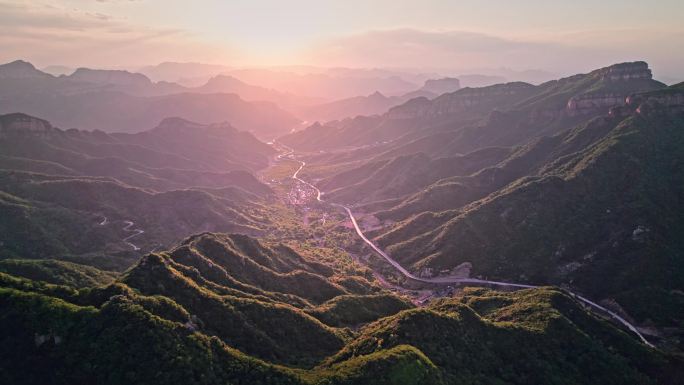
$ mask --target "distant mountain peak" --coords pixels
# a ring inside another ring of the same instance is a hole
[[[22,60],[15,60],[15,61],[0,65],[0,78],[15,78],[19,79],[24,78],[50,77],[52,76],[36,69],[34,65],[29,62]]]
[[[207,82],[207,85],[215,83],[219,83],[220,84],[225,83],[246,84],[234,76],[224,74],[220,74],[210,78]]]
[[[34,65],[31,63],[20,59],[4,64],[3,67],[14,68],[25,68],[34,70],[36,69]]]
[[[652,73],[647,62],[641,61],[637,61],[635,62],[628,62],[615,64],[595,71],[600,75],[603,80],[614,81],[620,81],[638,79],[652,79]]]
[[[625,105],[627,97],[632,94],[657,90],[666,87],[663,83],[653,80],[652,73],[647,63],[642,61],[615,64],[596,70],[589,74],[595,80],[595,84],[584,92],[573,96],[568,99],[566,110],[571,115],[588,114],[605,111],[615,107],[621,107]]]
[[[194,126],[197,127],[202,126],[201,124],[194,122],[188,120],[180,117],[167,117],[160,122],[156,128],[167,128],[186,127],[190,127]]]
[[[317,121],[315,122],[306,129],[318,129],[323,127],[323,125],[319,122],[321,121]]]
[[[222,122],[210,124],[204,124],[195,122],[179,117],[169,117],[163,119],[152,131],[176,131],[174,132],[195,130],[205,128],[213,128],[231,130],[238,131],[229,122]]]
[[[430,79],[426,80],[421,90],[431,92],[440,95],[445,93],[449,93],[457,91],[461,88],[460,84],[460,80],[457,78],[446,77],[439,79]]]
[[[93,69],[81,67],[68,76],[69,79],[89,82],[99,84],[129,85],[144,86],[149,85],[153,82],[146,76],[139,73],[134,73],[123,70],[113,70]]]

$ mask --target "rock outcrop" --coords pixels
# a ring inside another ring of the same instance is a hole
[[[597,89],[574,96],[567,101],[566,113],[571,116],[583,115],[609,111],[611,108],[625,106],[627,97],[637,92],[652,91],[665,86],[653,80],[651,71],[646,62],[639,61],[630,63],[621,63],[597,70],[589,74],[597,80]]]
[[[604,94],[586,94],[573,97],[567,102],[567,113],[572,116],[583,114],[588,114],[593,113],[599,110],[608,110],[613,107],[622,106],[626,105],[626,99],[627,95],[620,93],[608,93]]]
[[[646,93],[630,95],[630,96],[626,98],[626,105],[630,108],[640,113],[650,110],[660,108],[668,108],[669,110],[684,111],[684,87],[681,85],[676,85],[657,93]]]
[[[641,61],[616,64],[596,71],[601,75],[602,80],[615,81],[625,81],[637,79],[652,79],[652,72],[646,62]]]
[[[459,79],[455,78],[450,78],[446,78],[436,79],[430,79],[425,81],[424,86],[419,90],[430,92],[439,95],[446,93],[449,93],[457,91],[461,88]]]
[[[33,137],[46,138],[58,132],[58,129],[52,127],[52,125],[47,121],[40,119],[21,113],[13,113],[0,116],[0,139],[12,137]]]

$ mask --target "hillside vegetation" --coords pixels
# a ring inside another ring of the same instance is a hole
[[[185,281],[176,269],[175,278],[161,279],[169,296],[139,292],[121,282],[102,288],[76,290],[72,288],[29,281],[0,273],[0,302],[4,310],[0,316],[0,327],[14,333],[2,333],[2,343],[14,347],[1,353],[0,380],[9,383],[41,384],[46,382],[64,384],[184,383],[345,384],[550,383],[581,384],[588,376],[602,383],[675,384],[671,380],[681,375],[681,362],[645,347],[604,321],[596,319],[559,291],[539,289],[509,294],[478,290],[467,290],[462,297],[438,302],[425,309],[406,310],[368,325],[358,335],[325,326],[288,306],[218,295]],[[151,274],[145,278],[158,280],[161,276],[150,269],[175,270],[164,257],[150,255],[130,274]],[[293,367],[306,363],[307,369]]]
[[[668,87],[654,80],[646,63],[636,62],[615,65],[534,86],[516,85],[461,90],[429,101],[417,100],[395,108],[381,118],[355,119],[356,129],[326,128],[324,141],[339,139],[355,147],[347,152],[344,147],[304,155],[308,168],[301,175],[319,186],[328,200],[349,205],[367,230],[366,235],[417,276],[447,275],[460,266],[472,266],[468,273],[473,277],[537,285],[561,285],[599,301],[647,331],[652,340],[671,350],[682,351],[684,289],[681,239],[683,179],[681,172],[684,124],[684,96],[679,85]],[[315,147],[315,128],[282,138],[287,145],[306,149],[305,138]],[[383,125],[390,125],[402,134],[391,137]]]
[[[0,337],[0,384],[291,384],[295,385],[608,384],[679,385],[684,375],[684,206],[684,92],[681,85],[668,87],[654,80],[646,62],[622,63],[538,85],[514,82],[414,98],[379,115],[349,117],[290,133],[292,118],[267,102],[245,102],[237,96],[219,93],[232,86],[250,94],[294,103],[301,98],[219,76],[191,94],[178,92],[188,88],[123,71],[79,69],[69,76],[52,77],[21,61],[0,66],[0,98],[13,106],[29,106],[65,121],[88,122],[117,114],[101,126],[131,128],[171,109],[186,118],[164,118],[155,128],[133,134],[56,128],[47,120],[22,113],[0,115]],[[220,120],[227,113],[233,122],[250,123],[269,144]],[[368,97],[322,106],[333,107],[365,108]],[[343,79],[364,72],[336,69]],[[445,86],[460,87],[457,79],[441,79]],[[202,124],[184,120],[195,113]],[[439,81],[428,84],[443,91]],[[498,287],[497,291],[471,285]]]
[[[166,119],[153,129],[135,134],[109,134],[99,131],[62,130],[51,125],[48,121],[23,114],[0,115],[0,212],[0,241],[4,245],[0,250],[0,258],[54,258],[84,263],[110,270],[122,270],[128,267],[140,256],[139,249],[148,251],[166,246],[194,233],[205,231],[240,232],[259,235],[270,224],[262,213],[264,205],[273,199],[273,191],[254,176],[253,172],[266,166],[274,150],[248,133],[239,131],[227,124],[201,125],[177,118]]]
[[[633,384],[667,383],[674,380],[681,369],[679,359],[664,356],[643,346],[634,345],[630,337],[588,314],[568,297],[556,290],[543,288],[512,293],[495,292],[479,289],[466,291],[461,298],[440,301],[426,308],[409,310],[373,323],[364,329],[359,336],[334,357],[329,362],[342,362],[350,358],[384,351],[408,344],[419,349],[442,371],[444,383],[491,384],[495,383],[520,384],[540,383],[549,384],[585,384],[587,377],[600,384]]]

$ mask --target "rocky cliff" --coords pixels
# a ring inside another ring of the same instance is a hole
[[[583,114],[590,114],[602,109],[609,109],[613,107],[622,106],[626,105],[626,99],[627,95],[620,93],[606,93],[604,94],[586,94],[573,97],[568,101],[566,110],[569,115],[572,116]]]
[[[652,72],[646,62],[640,61],[635,62],[617,64],[601,69],[597,70],[603,80],[614,81],[625,81],[637,79],[652,79]]]
[[[571,116],[599,113],[603,113],[614,107],[626,106],[626,98],[632,94],[639,92],[652,91],[665,86],[653,80],[651,71],[646,62],[640,62],[622,63],[603,68],[588,74],[595,82],[590,89],[572,97],[568,100],[565,112]]]
[[[684,111],[684,88],[681,83],[670,87],[660,92],[654,92],[637,94],[631,95],[626,98],[626,104],[629,109],[636,110],[636,112],[641,113],[655,109],[662,108],[666,108],[672,111]]]

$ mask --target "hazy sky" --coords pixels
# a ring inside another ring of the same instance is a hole
[[[601,0],[546,1],[528,0],[431,0],[413,1],[391,0],[195,0],[42,0],[26,1],[0,0],[0,58],[3,62],[23,58],[42,66],[53,64],[106,67],[126,66],[133,67],[165,61],[191,61],[241,65],[309,64],[332,66],[393,67],[460,70],[503,67],[518,69],[538,68],[563,73],[585,70],[618,61],[642,59],[649,61],[657,72],[669,77],[680,77],[684,64],[684,0],[635,1]]]

